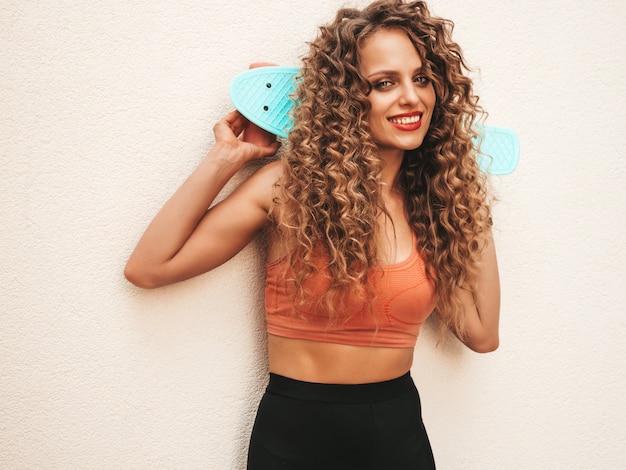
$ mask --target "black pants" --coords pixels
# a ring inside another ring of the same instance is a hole
[[[248,458],[248,470],[334,470],[433,470],[435,465],[431,448],[422,420],[419,395],[409,373],[396,379],[379,383],[351,385],[322,384],[303,382],[272,374],[266,392],[261,401],[252,433]]]

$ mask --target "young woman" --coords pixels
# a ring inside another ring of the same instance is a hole
[[[238,112],[231,112],[214,126],[216,144],[189,178],[158,213],[139,242],[125,269],[126,278],[140,287],[153,288],[187,279],[215,268],[233,256],[263,230],[268,236],[266,303],[270,381],[259,408],[250,443],[249,469],[434,469],[434,459],[422,421],[419,397],[409,373],[420,326],[434,309],[441,320],[467,347],[483,353],[498,347],[499,281],[488,200],[472,143],[473,123],[480,112],[459,46],[451,40],[452,23],[432,16],[423,1],[381,0],[361,10],[341,9],[333,22],[321,28],[303,62],[294,127],[279,159],[262,167],[221,202],[208,209],[227,181],[246,163],[273,155],[279,148],[274,138],[249,124]]]

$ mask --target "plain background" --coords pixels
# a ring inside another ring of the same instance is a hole
[[[242,469],[253,415],[267,378],[262,301],[264,256],[261,242],[253,243],[229,263],[197,279],[147,292],[128,285],[121,274],[127,257],[152,216],[203,157],[213,142],[212,124],[231,108],[227,90],[234,75],[258,59],[296,66],[318,25],[331,19],[342,0],[121,1],[8,1],[0,3],[0,221],[0,467],[10,469],[131,468]],[[522,158],[515,174],[492,179],[499,200],[494,217],[502,283],[501,349],[490,355],[476,355],[450,340],[437,345],[432,327],[425,328],[418,343],[413,373],[422,395],[426,422],[440,469],[622,469],[626,446],[625,289],[626,285],[625,210],[626,6],[621,0],[590,2],[575,0],[480,1],[432,0],[431,10],[456,22],[455,36],[466,52],[489,123],[514,129],[521,139]],[[245,175],[238,175],[223,193],[229,192]]]

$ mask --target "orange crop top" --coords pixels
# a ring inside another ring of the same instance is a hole
[[[309,309],[302,309],[296,317],[293,312],[293,292],[283,276],[287,267],[284,259],[268,263],[265,296],[266,317],[268,333],[283,337],[358,346],[401,348],[414,347],[422,324],[434,309],[434,286],[427,276],[424,262],[415,245],[408,259],[396,264],[383,266],[381,271],[372,271],[372,285],[376,294],[372,311],[368,306],[366,300],[362,297],[351,296],[345,301],[349,311],[331,323],[326,308],[317,303]],[[315,299],[321,297],[329,286],[326,265],[320,260],[320,269],[306,281],[306,288],[312,290]]]

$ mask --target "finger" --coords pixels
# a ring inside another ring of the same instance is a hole
[[[281,143],[277,141],[275,141],[270,144],[264,146],[263,149],[263,155],[264,157],[268,157],[275,154],[277,152],[281,145]]]
[[[275,154],[278,150],[281,144],[279,144],[281,143],[276,141],[268,145],[262,146],[256,146],[259,159],[260,158],[262,158],[270,156]]]
[[[248,125],[249,122],[239,111],[235,110],[225,116],[220,122],[226,124],[232,131],[238,137],[245,129]]]
[[[244,132],[242,136],[243,141],[263,146],[268,145],[275,141],[277,136],[263,129],[251,122],[249,122],[246,127]]]
[[[252,69],[262,67],[273,66],[277,66],[278,64],[270,62],[254,62],[249,65],[249,69]]]
[[[237,110],[233,110],[221,119],[229,125],[234,126],[245,126],[247,121],[243,115]]]
[[[251,151],[255,158],[261,158],[269,156],[275,154],[278,150],[281,144],[277,141],[263,144],[257,143],[252,143],[242,142],[242,146],[243,145],[250,151]]]

